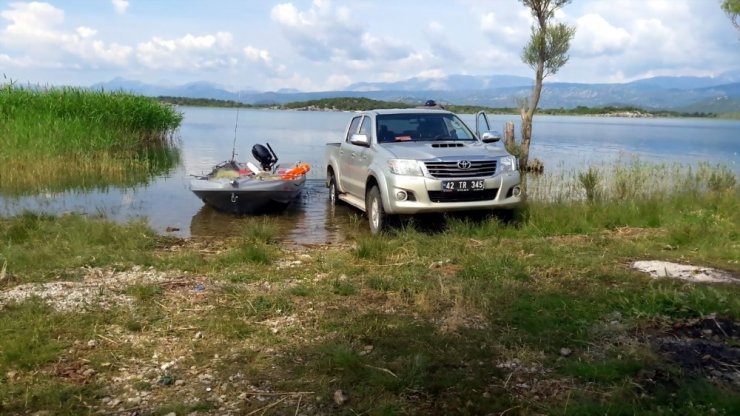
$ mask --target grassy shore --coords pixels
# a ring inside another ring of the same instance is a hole
[[[632,261],[654,259],[714,267],[740,275],[740,191],[731,172],[720,168],[685,169],[632,165],[614,168],[600,168],[529,182],[534,194],[514,221],[450,216],[442,223],[418,223],[384,236],[370,237],[363,221],[356,221],[355,239],[340,246],[283,247],[270,218],[244,218],[241,237],[225,240],[182,240],[158,236],[141,223],[118,225],[100,219],[69,215],[53,217],[30,214],[0,221],[0,287],[4,306],[0,310],[0,414],[47,412],[54,414],[108,413],[175,414],[428,414],[740,414],[740,362],[740,286],[653,279],[630,268]],[[19,300],[32,286],[37,296],[15,301],[6,300],[11,292]]]
[[[163,172],[177,164],[178,152],[172,145],[172,133],[183,118],[175,110],[152,99],[119,92],[90,91],[77,88],[30,89],[7,84],[0,87],[0,159],[3,168],[0,177],[0,192],[7,194],[25,194],[80,189],[102,188],[113,185],[128,186],[143,182],[154,174]]]

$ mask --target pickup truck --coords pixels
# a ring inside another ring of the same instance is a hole
[[[491,130],[486,113],[478,112],[475,133],[455,114],[435,106],[410,109],[383,109],[360,112],[354,115],[347,125],[343,142],[328,143],[326,149],[326,181],[332,205],[342,201],[367,213],[371,234],[377,234],[387,228],[395,216],[440,212],[502,209],[511,211],[522,203],[520,179],[516,158],[506,151],[499,141],[501,136]]]

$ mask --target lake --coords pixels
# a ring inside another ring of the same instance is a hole
[[[254,144],[269,142],[282,162],[302,160],[312,166],[304,192],[287,211],[278,215],[281,234],[286,241],[304,244],[342,242],[351,228],[349,224],[357,219],[358,212],[348,207],[332,207],[328,202],[328,194],[324,186],[324,143],[340,141],[352,113],[259,110],[181,107],[184,119],[178,134],[182,162],[167,174],[152,179],[148,184],[126,189],[110,189],[87,192],[48,193],[29,197],[0,197],[0,216],[11,216],[29,210],[38,212],[99,214],[116,221],[144,218],[159,232],[183,237],[198,236],[215,236],[238,233],[241,219],[218,213],[207,207],[189,191],[190,174],[207,173],[214,164],[230,159],[235,136],[237,160],[252,160],[251,148]],[[643,162],[691,165],[702,163],[726,165],[736,174],[740,173],[740,120],[543,116],[535,116],[530,157],[543,160],[547,172],[581,169],[591,165],[608,164],[621,160],[628,162],[636,158]],[[514,121],[518,132],[519,120],[517,115],[494,115],[489,118],[494,128],[502,132],[506,121]],[[474,129],[474,115],[462,115],[463,119]]]

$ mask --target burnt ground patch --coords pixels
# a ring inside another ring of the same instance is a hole
[[[740,390],[740,323],[730,319],[710,317],[677,322],[670,327],[649,336],[650,340],[659,354],[667,360],[683,369],[686,376],[704,378],[712,382],[722,384],[734,390]]]

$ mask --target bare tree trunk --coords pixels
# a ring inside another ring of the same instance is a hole
[[[528,163],[529,149],[532,137],[532,125],[533,117],[537,108],[540,98],[544,75],[544,61],[538,63],[535,75],[535,85],[533,89],[531,99],[527,102],[528,105],[520,109],[522,122],[521,129],[521,140],[519,160],[520,168],[522,172],[526,171]]]
[[[515,141],[515,127],[513,121],[507,121],[505,125],[504,136],[504,143],[506,150],[510,153],[514,155],[520,154]]]
[[[533,111],[526,111],[522,108],[521,142],[519,149],[519,163],[521,172],[526,172],[528,163],[530,145],[532,137],[532,123]]]

